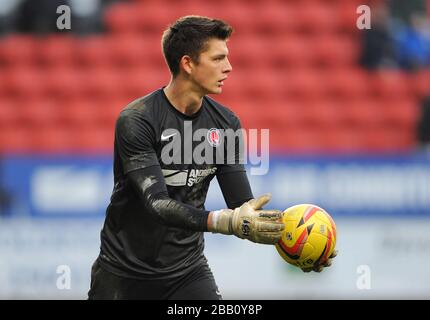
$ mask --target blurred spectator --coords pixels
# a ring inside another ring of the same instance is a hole
[[[88,33],[101,32],[103,28],[102,11],[102,0],[69,0],[71,6],[72,14],[72,32],[83,35]]]
[[[394,53],[393,40],[390,33],[389,22],[389,12],[387,7],[384,2],[381,2],[372,7],[372,25],[371,29],[365,30],[362,31],[362,51],[360,61],[361,65],[371,70],[395,64],[394,59]]]
[[[422,102],[421,115],[418,124],[418,141],[420,145],[424,148],[429,150],[430,152],[430,95]]]
[[[4,188],[2,184],[2,180],[0,179],[0,216],[8,215],[11,204],[11,194]],[[0,169],[1,167],[1,161],[0,163]]]
[[[396,45],[396,55],[399,66],[404,69],[409,70],[414,70],[423,67],[430,66],[430,24],[428,18],[421,13],[416,13],[411,16],[410,24],[404,24],[397,28],[394,36]]]
[[[124,0],[68,0],[70,4],[72,13],[72,32],[81,35],[89,34],[90,33],[103,32],[104,28],[103,13],[105,8],[114,2],[122,1]]]
[[[59,31],[56,24],[58,16],[56,11],[58,6],[68,4],[68,2],[64,0],[40,0],[36,1],[32,0],[23,0],[19,9],[19,17],[17,23],[17,31],[22,32],[31,32],[39,34],[44,34]]]
[[[388,1],[390,8],[391,13],[394,19],[398,21],[398,23],[403,24],[410,24],[413,16],[417,14],[426,14],[426,6],[427,8],[426,0],[392,0]]]
[[[57,12],[57,8],[62,5],[68,5],[71,9],[71,32],[83,35],[103,31],[103,22],[102,17],[104,8],[113,2],[120,1],[118,0],[26,0],[0,0],[0,35],[12,32],[29,32],[39,34],[44,34],[56,32],[67,32],[67,30],[57,30],[57,20],[59,16]]]
[[[14,31],[17,23],[18,15],[18,8],[23,0],[0,0],[0,35]]]
[[[10,212],[11,198],[9,193],[1,186],[0,187],[0,216],[4,216],[6,215]]]

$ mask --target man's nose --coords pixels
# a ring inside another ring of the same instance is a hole
[[[232,70],[232,66],[229,60],[228,59],[227,57],[226,59],[226,65],[223,71],[226,73],[231,72]]]

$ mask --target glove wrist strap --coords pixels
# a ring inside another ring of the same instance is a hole
[[[223,209],[221,210],[217,210],[212,212],[212,224],[214,228],[214,232],[219,233],[230,235],[233,234],[232,229],[232,215],[233,211],[229,209]]]

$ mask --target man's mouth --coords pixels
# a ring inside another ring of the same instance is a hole
[[[218,82],[221,86],[224,85],[224,81],[228,78],[224,78],[218,81]]]

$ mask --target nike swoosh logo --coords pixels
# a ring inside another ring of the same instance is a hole
[[[164,136],[162,133],[161,137],[161,141],[163,141],[167,140],[171,137],[177,134],[175,133],[172,134]]]

